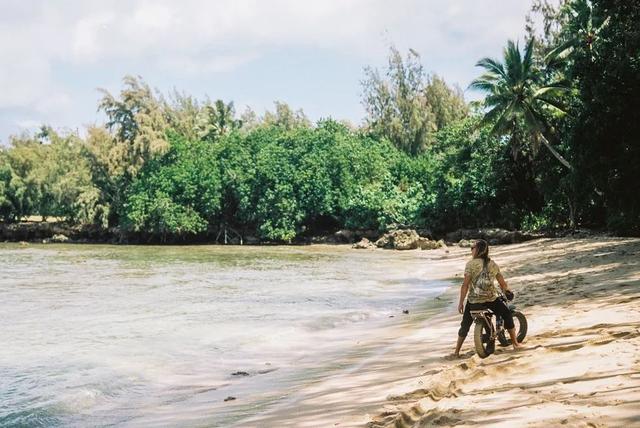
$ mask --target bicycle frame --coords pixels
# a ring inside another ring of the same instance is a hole
[[[491,334],[491,340],[495,340],[500,332],[505,329],[501,324],[499,329],[497,331],[495,325],[492,321],[492,318],[495,314],[497,320],[498,316],[488,309],[482,309],[480,310],[471,310],[470,312],[473,319],[475,323],[480,322],[478,321],[483,320],[486,324],[490,326]]]

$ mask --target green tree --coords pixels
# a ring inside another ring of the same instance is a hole
[[[30,135],[10,138],[10,147],[5,152],[5,175],[7,179],[5,187],[8,198],[12,206],[10,213],[7,217],[8,220],[19,220],[28,215],[39,214],[46,209],[48,197],[48,188],[50,184],[46,180],[44,165],[46,161],[46,147],[36,138]],[[49,213],[44,212],[45,216]]]
[[[129,178],[134,177],[144,164],[156,155],[164,153],[168,148],[166,133],[168,125],[161,103],[153,93],[150,87],[139,77],[127,76],[123,79],[124,86],[118,99],[105,90],[102,90],[103,96],[99,103],[99,107],[107,116],[107,128],[115,134],[117,144],[111,151],[112,156],[117,157],[124,167],[124,174]]]
[[[528,42],[522,55],[518,45],[510,40],[504,50],[503,62],[489,58],[483,58],[476,65],[485,69],[485,73],[471,83],[470,87],[487,93],[483,103],[487,110],[484,116],[483,124],[489,123],[493,125],[492,132],[497,135],[508,135],[513,146],[517,147],[529,143],[537,144],[541,142],[565,168],[572,169],[572,165],[554,148],[549,139],[558,142],[558,138],[547,117],[550,113],[562,114],[566,111],[559,98],[567,91],[567,85],[561,82],[542,83],[542,72],[534,67],[533,58],[533,39]],[[521,128],[524,132],[524,139],[519,132]]]
[[[542,199],[536,185],[536,175],[529,158],[523,156],[517,159],[512,156],[508,141],[491,134],[491,126],[481,124],[482,115],[472,115],[466,119],[449,126],[437,133],[437,142],[420,157],[415,160],[423,165],[418,179],[423,182],[426,192],[423,202],[422,216],[426,224],[433,230],[442,232],[464,227],[477,227],[494,226],[514,228],[519,226],[524,214],[530,212],[538,212],[542,206]]]
[[[61,217],[72,223],[85,223],[102,222],[98,213],[99,191],[94,185],[88,161],[83,155],[83,142],[76,134],[61,135],[49,127],[44,127],[37,137],[46,139],[47,143],[41,145],[40,149],[43,153],[43,158],[36,170],[45,185],[42,188],[41,199],[36,212],[44,217],[53,216]]]
[[[424,91],[424,95],[434,116],[436,131],[441,130],[450,125],[466,117],[469,113],[467,104],[465,102],[462,90],[457,86],[449,87],[443,78],[435,74],[428,77]]]
[[[460,89],[450,89],[443,80],[437,76],[427,76],[421,63],[417,52],[411,49],[404,60],[397,48],[391,47],[385,77],[381,75],[379,70],[368,67],[364,69],[365,77],[362,83],[362,103],[367,113],[367,127],[376,134],[389,139],[395,146],[412,155],[419,154],[434,141],[435,132],[448,124],[465,116],[467,111]]]
[[[162,96],[160,100],[164,115],[168,123],[169,128],[175,133],[184,137],[189,140],[194,140],[200,137],[204,113],[202,103],[194,97],[174,90],[169,95],[167,99]]]
[[[210,224],[214,224],[220,213],[221,191],[221,182],[217,159],[217,148],[204,141],[188,141],[178,136],[172,136],[170,150],[165,155],[146,164],[132,184],[123,208],[125,214],[122,222],[125,227],[136,232],[148,232],[165,238],[171,234],[182,236],[206,231]]]
[[[275,111],[266,111],[262,119],[262,123],[266,126],[275,126],[283,128],[286,130],[291,130],[298,127],[307,128],[311,126],[311,123],[301,108],[295,111],[286,103],[277,101],[273,103],[275,104]]]
[[[94,223],[98,191],[93,182],[87,159],[83,155],[83,144],[80,138],[73,134],[60,134],[45,125],[37,134],[12,138],[10,147],[2,154],[1,165],[1,185],[4,195],[0,204],[5,220],[12,221],[30,215],[40,215],[45,219],[52,216],[61,217],[73,223]]]
[[[10,163],[5,149],[0,147],[0,216],[4,222],[12,222],[18,219],[24,214],[22,211],[20,201],[20,193],[24,191],[24,188],[17,188],[16,183],[14,179],[15,175]]]
[[[574,45],[568,72],[578,88],[579,100],[571,132],[571,144],[578,168],[590,172],[588,177],[576,176],[575,180],[582,196],[581,209],[583,218],[595,225],[602,224],[619,233],[640,235],[640,204],[637,197],[640,190],[640,77],[640,10],[635,2],[594,0],[589,2],[577,0],[573,2],[582,12],[583,21],[573,21],[567,29],[580,42]],[[586,190],[595,185],[601,192],[601,197],[596,198]]]

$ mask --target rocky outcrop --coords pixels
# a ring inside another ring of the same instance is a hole
[[[386,233],[376,241],[375,245],[379,248],[402,250],[418,249],[418,242],[420,238],[416,231],[412,229],[396,229],[398,230],[393,230]]]
[[[420,237],[418,241],[418,247],[422,250],[430,250],[442,248],[446,247],[446,243],[442,240],[436,241],[421,237]]]
[[[375,244],[365,237],[366,238],[363,238],[358,242],[352,245],[352,248],[357,249],[372,249],[377,248]]]
[[[397,250],[410,250],[418,248],[418,242],[420,238],[416,231],[411,229],[405,229],[392,232],[393,248]]]

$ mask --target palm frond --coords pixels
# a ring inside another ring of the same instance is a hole
[[[571,90],[571,88],[562,83],[556,83],[554,84],[550,84],[538,89],[533,93],[532,98],[538,98],[544,96],[559,96]]]
[[[485,74],[475,79],[469,84],[469,88],[491,93],[497,91],[500,85],[501,78],[493,73],[485,73]]]
[[[481,67],[506,79],[507,77],[505,70],[502,64],[498,61],[489,57],[485,57],[480,60],[476,63],[476,66]]]
[[[542,96],[538,97],[537,96],[537,100],[541,101],[542,103],[563,114],[568,114],[568,107],[558,100],[553,98]]]
[[[554,48],[545,55],[544,60],[545,66],[552,68],[556,68],[564,64],[575,48],[576,40],[573,38]]]
[[[522,67],[522,60],[519,45],[512,40],[508,40],[507,45],[505,48],[504,53],[505,68],[507,73],[507,81],[509,85],[517,85],[522,79],[523,72]]]
[[[525,48],[525,53],[524,58],[522,63],[523,67],[523,73],[522,77],[526,79],[530,74],[532,70],[533,63],[532,59],[533,53],[534,38],[532,37],[527,44]]]

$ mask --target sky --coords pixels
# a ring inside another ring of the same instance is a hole
[[[410,48],[418,52],[425,69],[464,89],[480,71],[473,65],[484,56],[499,57],[507,39],[523,39],[525,18],[531,0],[180,0],[0,0],[0,144],[7,144],[9,136],[36,129],[43,123],[58,129],[82,132],[89,125],[103,122],[104,117],[97,111],[100,87],[117,94],[125,75],[139,75],[151,86],[164,94],[175,89],[202,99],[206,96],[233,102],[240,113],[248,106],[260,114],[273,107],[274,100],[286,102],[296,109],[301,108],[313,120],[329,117],[361,124],[365,114],[360,99],[364,66],[385,67],[391,44],[406,53]],[[467,100],[479,98],[480,94],[464,90]]]

